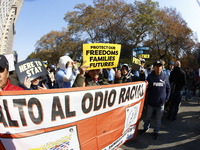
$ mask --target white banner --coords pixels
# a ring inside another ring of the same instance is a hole
[[[120,130],[121,137],[129,130],[131,126],[136,125],[139,117],[140,117],[143,105],[143,102],[146,90],[146,82],[138,82],[136,83],[122,84],[88,88],[77,88],[35,91],[16,91],[9,95],[12,92],[1,92],[0,103],[1,108],[0,111],[1,116],[0,127],[0,138],[2,145],[6,149],[26,150],[53,149],[60,149],[65,148],[77,150],[78,149],[84,149],[90,144],[97,146],[97,149],[101,149],[117,139],[113,139],[109,142],[100,138],[116,130]],[[111,129],[111,125],[117,123],[121,126],[117,126]],[[85,134],[87,130],[87,137]],[[113,118],[114,116],[119,118]]]

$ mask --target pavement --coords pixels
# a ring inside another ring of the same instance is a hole
[[[164,114],[162,119],[162,123],[159,134],[158,139],[154,140],[152,137],[153,130],[155,123],[155,117],[152,117],[151,124],[151,125],[148,132],[143,135],[139,134],[143,127],[144,123],[142,119],[140,123],[138,128],[137,137],[133,140],[125,143],[117,150],[172,150],[200,150],[200,130],[198,130],[198,127],[200,127],[200,104],[198,104],[199,98],[200,97],[195,96],[189,101],[184,101],[185,97],[183,95],[181,105],[177,116],[177,120],[173,121],[167,120],[167,115],[166,113]],[[144,116],[144,114],[142,118],[143,120]]]

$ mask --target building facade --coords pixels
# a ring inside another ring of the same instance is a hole
[[[17,18],[21,9],[22,5],[24,1],[25,0],[0,0],[0,54],[4,54],[3,55],[8,54],[12,54],[15,52],[12,50],[14,38],[15,32],[15,26]]]

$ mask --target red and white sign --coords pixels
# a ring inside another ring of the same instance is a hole
[[[147,84],[146,82],[134,82],[130,83],[117,84],[101,86],[78,88],[54,89],[43,90],[9,91],[0,92],[0,150],[10,150],[14,149],[19,150],[42,150],[46,149],[51,150],[78,149],[85,150],[91,149],[98,150],[113,150],[120,146],[125,142],[135,138],[139,123],[142,113]]]

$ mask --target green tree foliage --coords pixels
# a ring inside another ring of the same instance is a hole
[[[135,1],[132,3],[128,3],[124,0],[93,0],[93,6],[84,4],[78,4],[74,7],[75,11],[68,11],[65,15],[64,19],[68,25],[66,30],[58,31],[52,31],[40,38],[36,44],[36,51],[28,57],[37,57],[43,60],[47,60],[52,63],[58,62],[59,57],[67,53],[74,59],[80,58],[82,50],[82,43],[115,43],[122,44],[121,60],[132,61],[132,49],[141,46],[148,46],[151,50],[151,60],[159,59],[163,59],[167,62],[191,54],[194,46],[195,45],[193,35],[191,30],[181,16],[174,8],[165,8],[161,9],[158,2],[155,2],[151,0]]]
[[[67,31],[63,29],[61,32],[57,31],[52,31],[49,33],[45,35],[39,40],[38,40],[36,44],[36,48],[35,53],[30,56],[31,57],[39,58],[40,59],[44,61],[45,60],[46,60],[51,64],[56,64],[61,56],[65,55],[67,52],[73,59],[76,57],[80,57],[81,53],[81,49],[82,41],[81,41],[78,39],[72,38],[72,37]]]
[[[90,42],[94,43],[98,42],[111,43],[123,43],[123,41],[127,39],[127,32],[128,34],[127,26],[127,22],[129,22],[129,18],[131,11],[131,9],[132,5],[126,3],[122,0],[97,0],[95,1],[94,2],[94,7],[90,6],[91,5],[87,6],[84,4],[80,4],[76,5],[75,9],[79,10],[77,11],[67,12],[64,18],[65,21],[68,22],[68,28],[70,33],[75,34],[83,35],[82,38],[87,41]]]
[[[186,23],[183,19],[179,13],[177,13],[176,9],[170,8],[165,8],[160,10],[158,14],[156,16],[157,20],[157,24],[155,29],[150,31],[149,38],[145,43],[145,45],[150,47],[152,51],[151,52],[151,56],[153,56],[153,59],[166,59],[164,60],[169,61],[172,59],[177,59],[181,57],[185,54],[189,52],[190,52],[194,45],[194,42],[192,38],[193,35],[191,29],[188,28]]]

